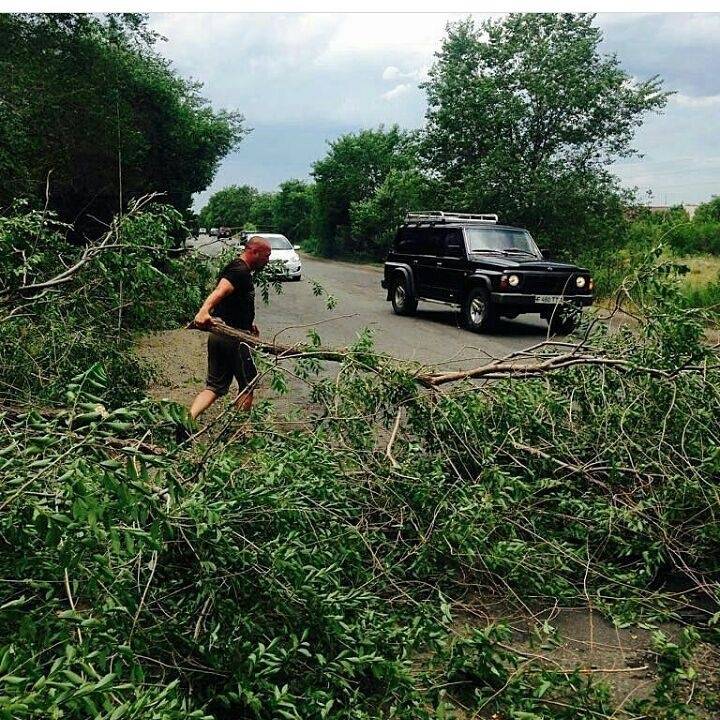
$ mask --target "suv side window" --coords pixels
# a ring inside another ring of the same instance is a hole
[[[418,228],[418,253],[424,255],[437,255],[440,247],[441,247],[439,234],[435,228],[426,227],[424,228]]]
[[[445,231],[445,234],[443,246],[443,254],[448,257],[462,258],[465,254],[464,249],[463,234],[461,229],[457,228],[450,228]]]
[[[395,243],[396,250],[403,253],[414,254],[420,253],[420,229],[415,227],[403,227],[398,230]]]
[[[443,238],[440,231],[436,228],[422,227],[405,227],[399,229],[396,238],[395,246],[398,252],[421,255],[437,255],[442,253],[443,243]]]

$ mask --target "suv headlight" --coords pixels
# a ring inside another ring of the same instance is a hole
[[[581,276],[580,276],[576,278],[576,286],[579,288],[584,288],[586,284],[586,278]]]
[[[511,274],[508,277],[508,284],[512,287],[516,287],[519,285],[520,281],[519,275]]]

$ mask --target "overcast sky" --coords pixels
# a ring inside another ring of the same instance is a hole
[[[308,178],[313,161],[325,155],[328,140],[357,129],[395,123],[411,129],[421,126],[425,110],[424,92],[417,88],[441,43],[446,23],[466,16],[436,13],[400,14],[203,14],[179,13],[151,15],[151,26],[168,39],[158,46],[180,74],[203,82],[203,94],[218,108],[241,110],[253,132],[223,162],[212,186],[195,201],[200,208],[211,192],[230,184],[249,184],[270,191],[287,178]],[[720,14],[602,14],[595,21],[604,30],[604,51],[617,53],[625,70],[641,80],[659,73],[667,89],[676,91],[662,116],[650,115],[637,135],[635,145],[644,155],[616,165],[616,172],[629,187],[638,186],[641,195],[651,188],[654,205],[704,201],[720,191]]]

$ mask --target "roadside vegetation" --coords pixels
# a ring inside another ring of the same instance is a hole
[[[470,374],[441,373],[377,354],[367,332],[346,350],[326,349],[314,330],[305,345],[286,348],[255,340],[264,383],[281,393],[291,377],[304,378],[312,404],[293,417],[264,401],[253,410],[251,438],[242,431],[244,420],[228,409],[189,446],[176,447],[173,428],[186,420],[184,408],[144,396],[147,374],[132,350],[131,331],[189,320],[211,272],[195,259],[175,258],[169,244],[177,211],[141,203],[115,222],[99,241],[81,250],[65,243],[66,229],[30,210],[2,221],[0,232],[5,269],[0,306],[0,588],[0,716],[10,718],[407,718],[677,718],[712,717],[717,711],[720,594],[717,407],[720,384],[717,350],[703,341],[709,313],[685,307],[674,267],[657,253],[645,257],[617,295],[618,311],[629,302],[640,325],[609,333],[603,323],[587,323],[572,342],[549,342]],[[551,656],[558,632],[541,614],[556,605],[581,608],[619,625],[655,628],[652,645],[636,662],[645,690],[628,698],[613,690],[613,670],[560,663]],[[489,604],[527,617],[526,627],[486,615]]]
[[[192,194],[207,188],[220,161],[242,138],[246,131],[241,114],[212,110],[200,94],[200,85],[180,78],[154,48],[160,39],[148,29],[145,16],[134,14],[4,14],[0,17],[0,215],[9,211],[17,198],[25,198],[34,208],[54,210],[61,221],[73,224],[73,242],[95,239],[116,214],[123,212],[134,199],[153,193],[164,193],[164,200],[190,219]]]

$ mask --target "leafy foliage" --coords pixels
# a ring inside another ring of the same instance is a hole
[[[299,180],[288,180],[280,185],[279,189],[274,199],[273,208],[273,223],[277,230],[296,243],[304,242],[311,237],[311,227],[314,204],[314,189],[312,185]]]
[[[97,235],[100,225],[91,216],[108,223],[114,214],[125,209],[129,201],[152,192],[164,192],[166,201],[181,211],[188,211],[192,195],[209,185],[220,159],[240,141],[245,132],[240,114],[213,111],[200,94],[200,85],[181,79],[153,48],[158,38],[147,29],[143,15],[43,14],[4,15],[0,19],[0,134],[4,139],[0,151],[0,208],[9,208],[15,198],[26,197],[39,207],[44,204],[47,185],[49,205],[63,221],[73,223],[79,234]]]
[[[575,351],[579,362],[544,375],[459,387],[442,393],[425,390],[416,381],[418,367],[377,354],[366,332],[346,351],[338,375],[328,376],[312,354],[321,347],[318,333],[311,333],[311,351],[286,370],[307,380],[313,401],[290,431],[268,401],[255,406],[252,437],[237,441],[238,417],[225,412],[210,438],[178,449],[170,437],[183,409],[138,398],[110,409],[106,404],[109,376],[96,364],[69,380],[54,409],[0,404],[0,553],[5,591],[0,613],[0,711],[11,717],[111,717],[400,718],[457,717],[460,709],[521,719],[607,717],[617,709],[608,690],[577,672],[564,671],[513,652],[507,627],[461,628],[453,609],[486,593],[537,605],[586,603],[620,623],[672,617],[696,624],[709,638],[720,591],[718,497],[717,352],[703,343],[705,315],[681,306],[674,268],[655,253],[623,287],[645,322],[610,334],[601,323],[584,327]],[[642,710],[658,717],[683,717],[696,634],[677,640],[657,637],[659,683]],[[270,383],[282,390],[283,366],[265,359],[260,364]],[[557,351],[551,343],[535,350],[539,360]],[[399,416],[390,456],[386,433]],[[585,356],[620,362],[583,364]]]
[[[720,223],[720,197],[716,197],[706,203],[701,204],[695,211],[693,218],[696,222],[705,223]]]
[[[512,14],[500,20],[488,20],[478,30],[471,19],[451,26],[426,83],[428,106],[422,144],[425,165],[446,184],[448,201],[459,209],[497,211],[505,221],[553,236],[556,245],[567,244],[578,232],[587,235],[594,217],[606,221],[619,215],[621,194],[615,178],[604,169],[616,158],[632,155],[631,140],[645,113],[662,109],[668,97],[657,78],[637,83],[621,68],[617,57],[600,55],[601,31],[593,25],[594,15],[541,14]]]
[[[106,401],[117,403],[141,397],[150,372],[131,351],[130,331],[136,328],[158,329],[191,319],[202,301],[210,278],[210,267],[194,258],[182,257],[172,250],[172,238],[182,231],[182,218],[174,208],[155,205],[150,211],[129,214],[112,226],[100,253],[56,285],[41,285],[82,262],[86,254],[65,240],[70,228],[58,222],[54,214],[31,210],[21,205],[13,215],[0,218],[0,253],[3,273],[0,282],[0,339],[0,397],[37,397],[57,401],[70,378],[99,362],[108,380]]]
[[[326,156],[313,165],[316,204],[315,231],[320,242],[320,252],[329,256],[363,250],[362,241],[356,241],[350,233],[352,204],[370,200],[383,184],[391,171],[409,170],[414,163],[410,136],[395,126],[389,129],[365,130],[355,134],[347,134],[330,143],[330,148]]]
[[[350,213],[353,242],[352,247],[355,253],[378,259],[384,257],[393,240],[397,227],[409,210],[419,210],[432,206],[436,189],[430,181],[414,168],[409,170],[391,170],[376,192],[369,199],[352,203]]]
[[[251,220],[251,215],[254,204],[258,196],[257,188],[245,185],[241,186],[231,185],[213,194],[200,213],[199,221],[201,226],[208,228],[225,226],[235,228],[244,228]]]

